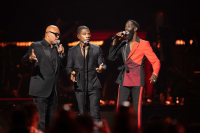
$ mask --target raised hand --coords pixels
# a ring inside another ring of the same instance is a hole
[[[100,68],[96,68],[96,70],[98,73],[102,73],[104,69],[103,68],[103,63],[98,67]]]
[[[35,61],[38,62],[38,58],[37,60],[36,56],[34,52],[34,49],[32,49],[32,52],[30,56],[29,57],[30,62],[31,61]]]

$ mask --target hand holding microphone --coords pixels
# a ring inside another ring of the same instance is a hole
[[[125,31],[121,31],[123,32],[119,32],[114,36],[112,38],[113,42],[112,45],[115,45],[119,39],[120,41],[121,39],[126,33]]]
[[[57,44],[55,45],[57,45],[57,49],[60,56],[62,59],[64,52],[64,47],[63,47],[61,43],[60,45],[60,40],[57,40]]]

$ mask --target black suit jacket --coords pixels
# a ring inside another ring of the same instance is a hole
[[[96,68],[98,68],[101,63],[105,64],[103,66],[105,70],[106,68],[105,62],[104,60],[102,51],[100,47],[89,43],[88,45],[89,47],[89,53],[87,53],[86,59],[87,69],[85,70],[86,74],[85,76],[87,81],[88,89],[92,90],[95,89],[102,88],[101,84],[98,78],[97,71],[96,73]],[[80,45],[81,44],[77,44],[77,45],[69,49],[68,54],[66,70],[68,76],[70,76],[72,71],[75,70],[76,72],[76,77],[77,83],[74,84],[74,89],[77,89],[82,90],[83,80],[83,71],[84,73],[83,66],[83,60],[84,58],[81,52]]]
[[[29,94],[33,96],[42,97],[48,97],[51,93],[54,85],[54,83],[56,88],[58,91],[59,86],[58,79],[59,69],[62,61],[62,65],[65,66],[66,64],[66,59],[64,56],[62,59],[59,57],[59,53],[57,51],[56,60],[56,66],[54,67],[52,62],[50,52],[48,49],[48,42],[44,39],[41,41],[35,42],[30,45],[28,52],[24,55],[22,59],[22,63],[29,62],[29,57],[31,54],[33,48],[37,59],[38,59],[38,62],[32,62],[33,66],[34,65],[30,83]]]

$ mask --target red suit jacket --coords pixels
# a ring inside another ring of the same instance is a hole
[[[125,64],[117,69],[121,70],[116,82],[121,85],[126,86],[144,86],[145,82],[144,67],[144,63],[146,59],[147,58],[150,62],[152,65],[153,69],[153,73],[158,75],[160,68],[160,62],[159,60],[153,51],[151,46],[149,42],[141,39],[138,37],[137,37],[131,50],[127,58],[126,53],[126,48],[129,47],[128,42],[127,40],[121,42],[118,46],[114,45],[111,46],[109,52],[109,59],[113,61],[120,57],[121,55]]]

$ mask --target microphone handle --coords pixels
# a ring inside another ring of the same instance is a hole
[[[60,53],[60,57],[63,57],[62,50]]]
[[[62,50],[59,54],[62,59],[63,57]],[[60,44],[57,44],[58,48]]]
[[[113,40],[119,37],[120,36],[115,35],[117,36],[113,36],[112,39]]]
[[[112,37],[112,41],[113,40],[117,38],[121,38],[122,37],[116,35]],[[125,35],[127,33],[124,31],[123,30],[122,35]]]

